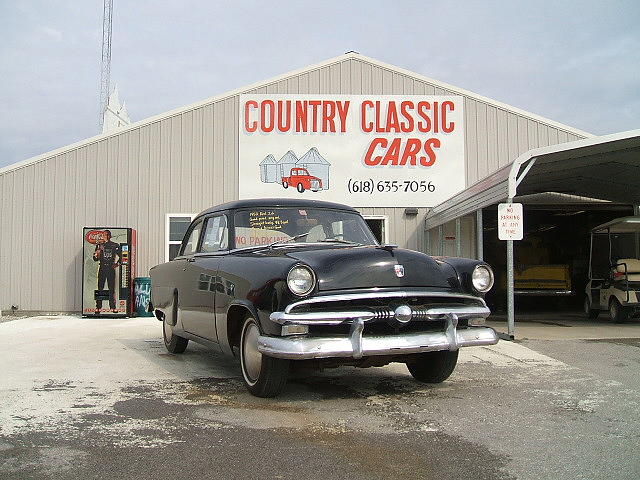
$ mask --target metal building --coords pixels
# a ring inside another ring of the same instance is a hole
[[[589,134],[450,85],[353,53],[345,55],[154,117],[135,123],[115,133],[100,135],[0,169],[0,309],[5,312],[12,309],[25,312],[75,312],[80,311],[82,227],[90,225],[121,225],[138,229],[138,273],[143,276],[151,266],[166,260],[179,242],[179,233],[191,216],[212,205],[237,199],[243,172],[239,170],[240,94],[341,94],[378,96],[389,95],[460,95],[464,104],[464,170],[459,172],[466,186],[472,185],[493,172],[499,170],[530,149],[587,138]],[[415,208],[397,205],[359,208],[362,213],[379,222],[386,241],[422,251],[431,249],[425,231],[425,217],[431,204]],[[475,256],[474,217],[467,217],[460,225],[462,255]],[[337,169],[332,156],[326,155],[333,169]]]

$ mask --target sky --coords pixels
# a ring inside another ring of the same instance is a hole
[[[297,69],[354,51],[597,135],[640,129],[640,0],[432,1],[265,1],[114,0],[111,76],[134,122]],[[0,1],[0,168],[98,134],[103,2],[98,0],[70,1]]]

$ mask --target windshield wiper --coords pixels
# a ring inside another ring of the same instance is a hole
[[[334,238],[326,238],[318,241],[323,242],[332,242],[344,244],[348,244],[357,246],[361,246],[363,244],[356,242],[348,241],[340,239]]]
[[[264,248],[271,248],[280,244],[282,244],[294,242],[299,239],[308,236],[310,232],[304,232],[306,233],[299,234],[292,237],[286,240],[282,240],[270,243],[270,244],[264,246]]]

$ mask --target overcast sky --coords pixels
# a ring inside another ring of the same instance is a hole
[[[460,87],[597,135],[640,128],[640,1],[590,0],[560,1],[344,1],[152,1],[114,0],[111,80],[117,83],[133,122],[336,56],[351,50]],[[98,122],[103,2],[98,0],[54,1],[0,1],[0,167],[52,150],[97,134]]]

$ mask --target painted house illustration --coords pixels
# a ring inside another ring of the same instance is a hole
[[[326,190],[330,188],[329,177],[329,170],[331,165],[318,151],[316,147],[312,147],[309,151],[298,160],[296,166],[306,168],[309,172],[309,174],[317,177],[322,180],[323,188]]]
[[[278,177],[277,182],[280,183],[282,178],[290,175],[291,169],[295,167],[298,161],[298,157],[296,155],[293,151],[289,150],[277,163],[277,167]]]
[[[273,155],[269,154],[260,163],[260,177],[262,182],[269,183],[278,182],[280,181],[277,175],[276,161]]]
[[[316,147],[313,147],[299,159],[294,152],[290,150],[278,160],[271,154],[267,155],[260,163],[260,177],[262,182],[267,183],[280,183],[282,178],[289,176],[292,168],[298,167],[307,169],[310,175],[319,177],[322,181],[324,191],[330,188],[329,177],[329,170],[331,165],[318,151]]]

